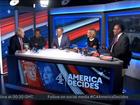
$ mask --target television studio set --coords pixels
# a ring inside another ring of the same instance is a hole
[[[45,105],[59,104],[64,105],[68,104],[79,105],[140,105],[140,0],[0,0],[0,55],[0,105],[40,105],[45,103]]]

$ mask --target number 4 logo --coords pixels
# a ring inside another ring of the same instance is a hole
[[[58,82],[58,84],[63,84],[64,78],[63,80],[63,75],[60,73],[56,78],[56,79]]]

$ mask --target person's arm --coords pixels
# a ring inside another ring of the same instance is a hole
[[[95,40],[93,47],[94,48],[99,49],[99,42],[97,38],[95,38],[94,42]]]
[[[123,37],[121,44],[119,47],[119,51],[116,53],[116,57],[118,57],[124,55],[124,53],[128,53],[129,49],[129,40],[127,36]]]
[[[90,47],[89,44],[89,38],[86,39],[87,42],[86,43],[88,47]]]
[[[68,37],[66,37],[66,47],[64,48],[69,48],[70,46],[70,41]]]
[[[33,38],[30,38],[30,42],[29,45],[30,43],[30,48],[33,48],[34,47],[34,43]]]
[[[14,55],[16,51],[16,42],[14,41],[17,41],[13,39],[15,38],[11,38],[10,40],[9,53],[9,54]]]
[[[43,44],[42,42],[43,48],[46,44],[46,41],[44,37],[43,40]]]
[[[40,42],[39,43],[39,48],[43,48],[45,46],[46,42],[44,38],[45,37],[42,37]]]
[[[57,46],[55,44],[55,39],[53,37],[53,40],[51,44],[51,48],[57,48]]]

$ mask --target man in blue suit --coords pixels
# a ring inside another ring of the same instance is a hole
[[[62,49],[69,48],[70,44],[70,42],[69,38],[65,35],[63,35],[63,29],[64,28],[60,27],[58,29],[57,27],[56,34],[57,32],[57,37],[53,39],[53,41],[51,47],[54,48],[58,48]]]

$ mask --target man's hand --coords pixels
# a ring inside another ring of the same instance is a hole
[[[38,46],[38,43],[35,43],[35,46]]]
[[[54,49],[56,49],[56,46],[53,46]]]
[[[97,48],[98,47],[94,45],[93,48]]]

